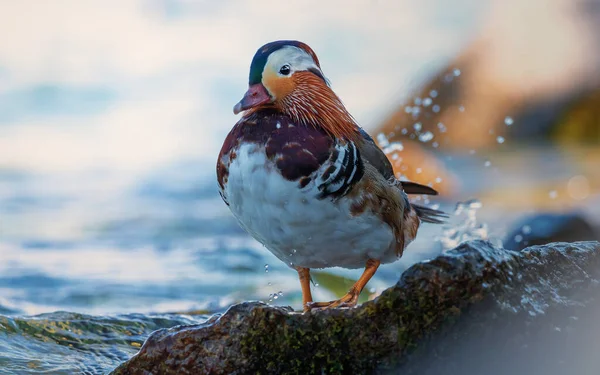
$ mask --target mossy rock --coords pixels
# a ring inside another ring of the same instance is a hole
[[[305,313],[293,312],[290,308],[269,306],[262,303],[248,302],[233,306],[222,315],[215,315],[202,325],[182,326],[156,331],[147,340],[138,354],[114,370],[113,375],[136,374],[335,374],[339,373],[358,374],[380,372],[403,365],[409,371],[416,371],[414,365],[418,359],[431,357],[426,348],[433,347],[434,338],[449,332],[455,327],[476,322],[475,329],[485,326],[487,319],[510,316],[529,321],[543,315],[545,310],[564,305],[575,292],[583,287],[597,291],[598,287],[593,278],[600,270],[600,246],[599,242],[558,243],[531,247],[519,252],[496,248],[485,241],[468,242],[430,261],[416,264],[407,270],[396,285],[386,290],[376,299],[352,309],[338,309]],[[410,367],[411,358],[416,358]]]

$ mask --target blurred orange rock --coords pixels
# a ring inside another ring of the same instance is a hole
[[[407,139],[398,131],[404,128],[410,129],[415,122],[420,122],[423,132],[430,131],[437,137],[442,134],[437,125],[441,122],[447,131],[444,135],[448,141],[439,143],[442,149],[476,149],[499,146],[498,137],[509,137],[530,143],[551,138],[551,134],[572,135],[574,131],[562,130],[568,126],[562,123],[565,113],[580,102],[598,104],[596,93],[600,92],[600,0],[560,0],[504,1],[496,0],[492,5],[477,38],[460,55],[426,83],[414,94],[414,98],[399,105],[379,127],[379,131],[387,134],[395,132],[394,139]],[[600,142],[597,130],[600,126],[596,110],[578,118],[584,121],[576,126],[583,129],[578,134],[591,134],[596,136],[595,142]],[[591,141],[585,136],[576,139]]]

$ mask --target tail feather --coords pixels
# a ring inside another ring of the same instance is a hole
[[[404,191],[408,194],[415,194],[434,195],[438,195],[438,192],[434,189],[428,186],[408,181],[400,181],[400,183]]]
[[[450,216],[442,211],[415,204],[411,204],[412,208],[416,211],[417,215],[420,219],[423,222],[435,224],[442,224],[446,222],[446,219]]]

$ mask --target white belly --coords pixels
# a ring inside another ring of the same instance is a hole
[[[394,262],[397,258],[394,248],[395,240],[391,228],[373,213],[366,212],[358,216],[350,216],[350,202],[343,198],[335,202],[328,198],[320,200],[316,198],[318,192],[313,181],[301,190],[297,182],[285,180],[277,171],[262,151],[254,152],[256,145],[243,145],[237,152],[237,157],[230,163],[227,183],[223,192],[234,215],[240,223],[242,227],[280,259],[292,267],[322,268],[329,267],[362,268],[368,259],[377,259],[385,263]]]

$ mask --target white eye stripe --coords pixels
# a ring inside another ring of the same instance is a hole
[[[263,75],[267,69],[271,69],[281,75],[280,70],[284,65],[290,66],[290,73],[286,75],[288,76],[297,71],[304,71],[312,69],[320,70],[310,55],[302,49],[294,46],[285,46],[280,49],[270,54],[265,65]]]

